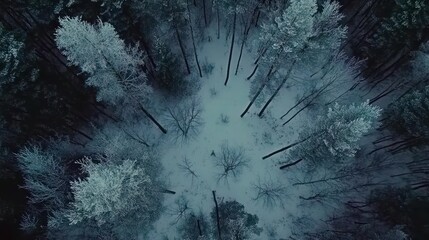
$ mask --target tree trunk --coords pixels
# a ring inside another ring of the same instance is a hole
[[[219,7],[217,4],[216,8],[217,20],[217,39],[220,39],[220,18],[219,11]]]
[[[207,20],[206,8],[206,4],[205,0],[203,0],[203,9],[204,19],[206,29],[207,27],[207,23],[208,25]]]
[[[230,51],[228,62],[227,70],[227,74],[226,79],[224,85],[226,86],[228,82],[229,78],[230,67],[232,58],[234,44],[235,38],[236,19],[236,12],[234,12],[232,35],[232,37]]]
[[[293,162],[282,166],[280,168],[281,170],[295,165],[302,161],[304,159],[300,159],[298,160]]]
[[[288,71],[285,77],[282,81],[281,83],[272,95],[267,102],[263,107],[259,113],[258,116],[261,117],[266,109],[278,93],[280,90],[284,85],[289,77],[295,63],[295,61],[294,61]]]
[[[189,20],[189,24],[191,33],[191,37],[193,46],[194,54],[195,59],[199,73],[200,78],[202,78],[202,73],[198,57],[197,52],[196,46],[195,44],[195,40],[193,32],[192,22],[190,18]],[[190,11],[188,6],[188,11],[190,16]]]
[[[218,239],[220,240],[222,239],[221,235],[220,220],[218,205],[218,203],[216,197],[215,191],[212,191],[213,198],[215,203],[216,215],[217,228],[218,234]]]
[[[241,44],[239,56],[236,67],[235,74],[236,75],[237,75],[240,63],[242,56],[243,50],[247,36],[246,34],[244,37],[243,35],[243,39]]]
[[[197,225],[199,233],[199,236],[203,236],[202,233],[201,224],[200,226],[200,222],[201,221],[197,220]]]
[[[162,189],[162,192],[165,193],[170,194],[174,194],[172,195],[176,194],[176,192],[171,190],[166,189]]]
[[[383,149],[389,148],[396,145],[406,142],[407,142],[411,139],[407,139],[403,140],[397,141],[396,142],[380,147],[374,149],[368,153],[366,154],[369,155],[370,155],[374,153]],[[414,139],[413,137],[411,140]]]
[[[270,69],[266,77],[266,79],[260,87],[250,102],[246,108],[240,116],[242,118],[248,111],[262,91],[266,85],[269,80],[271,74],[274,68],[274,65],[271,65]]]
[[[285,122],[281,125],[283,126],[290,122],[292,120],[300,113],[304,110],[311,105],[312,101],[311,101],[305,105],[299,110],[291,117]]]
[[[140,108],[150,120],[165,134],[167,133],[167,130],[163,127],[162,126],[146,109],[140,104],[139,105]]]
[[[322,133],[320,132],[313,134],[304,139],[294,143],[282,148],[267,155],[261,158],[264,160],[286,150],[295,146],[304,142],[313,137],[317,137]]]
[[[177,27],[173,27],[175,28],[176,35],[179,45],[180,48],[182,53],[188,74],[190,74],[191,73],[189,65],[185,51],[180,35],[178,30]]]
[[[256,72],[256,70],[257,70],[259,65],[257,64],[252,72],[246,79],[246,80],[250,80]]]
[[[295,105],[290,108],[287,112],[280,117],[280,119],[282,119],[286,116],[294,109],[300,105],[300,104],[313,95],[314,95],[314,92],[304,97],[301,97],[301,99],[299,99]]]

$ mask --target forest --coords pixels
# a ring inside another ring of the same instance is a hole
[[[0,0],[0,238],[7,240],[59,239],[82,240],[247,240],[429,240],[429,150],[429,0]]]

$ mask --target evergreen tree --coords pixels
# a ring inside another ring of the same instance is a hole
[[[391,104],[386,110],[384,124],[388,126],[390,129],[399,134],[406,137],[412,137],[421,139],[423,143],[429,141],[429,85],[420,90],[417,90],[405,95],[397,101]]]
[[[29,148],[25,148],[19,152],[17,156],[20,168],[24,175],[24,179],[25,183],[24,188],[30,192],[30,203],[34,205],[38,205],[42,204],[43,208],[51,212],[65,207],[66,201],[66,194],[68,190],[68,181],[64,164],[60,159],[55,158],[52,154],[43,152],[39,147],[33,146]]]
[[[320,166],[331,167],[345,162],[350,158],[354,156],[359,147],[358,142],[364,134],[368,132],[372,127],[375,121],[380,114],[380,108],[369,105],[368,101],[358,105],[342,106],[335,104],[333,108],[330,108],[325,116],[320,116],[311,128],[303,130],[298,137],[302,140],[308,139],[289,152],[289,159],[301,159],[307,162],[308,166]]]
[[[219,212],[221,235],[222,239],[248,239],[254,234],[259,235],[262,230],[258,225],[259,219],[256,215],[249,214],[244,210],[244,206],[236,201],[227,201],[219,204]],[[217,236],[216,214],[216,210],[214,208],[211,213],[211,217],[213,230],[213,236]]]
[[[107,224],[113,227],[113,232],[121,239],[135,238],[138,233],[145,230],[157,217],[160,211],[161,201],[161,191],[156,187],[157,182],[155,179],[151,179],[147,173],[148,170],[137,164],[136,161],[126,160],[119,164],[104,162],[96,164],[91,159],[87,158],[80,161],[84,172],[89,176],[84,179],[78,179],[71,182],[71,188],[73,192],[74,198],[71,209],[68,211],[67,216],[71,224],[75,224],[85,220],[94,220],[100,226]]]
[[[142,59],[140,52],[136,49],[127,47],[117,34],[112,25],[99,21],[97,25],[93,26],[77,17],[73,18],[65,17],[60,20],[60,27],[56,32],[56,41],[58,46],[66,56],[71,63],[80,67],[84,73],[88,74],[87,85],[96,87],[98,89],[97,100],[114,104],[128,96],[136,98],[139,100],[146,99],[149,89],[146,84],[146,80],[145,76],[139,69]]]

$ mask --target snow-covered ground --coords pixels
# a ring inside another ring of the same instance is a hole
[[[204,123],[201,127],[199,134],[192,139],[184,142],[180,141],[174,142],[168,134],[163,137],[159,150],[167,179],[172,190],[176,191],[176,195],[166,195],[165,206],[166,210],[161,217],[155,224],[155,228],[150,234],[150,239],[164,239],[165,235],[170,239],[179,239],[176,230],[177,215],[172,214],[176,206],[175,200],[182,196],[189,200],[189,207],[196,213],[201,211],[208,217],[214,206],[212,191],[216,191],[217,199],[230,200],[235,200],[244,205],[246,211],[259,217],[259,225],[265,229],[256,239],[269,239],[267,228],[274,229],[278,233],[277,238],[286,238],[290,232],[291,217],[299,214],[298,208],[299,196],[298,188],[291,186],[284,171],[279,170],[278,161],[283,160],[280,154],[270,159],[262,160],[263,156],[295,141],[300,127],[306,114],[302,113],[286,126],[281,126],[280,116],[295,104],[296,94],[293,88],[283,88],[275,100],[263,118],[259,118],[256,114],[261,107],[254,105],[243,119],[240,115],[249,102],[249,94],[250,82],[245,79],[253,70],[254,55],[245,50],[238,75],[234,75],[237,60],[239,53],[239,46],[235,46],[231,67],[231,75],[228,85],[224,87],[229,49],[229,44],[221,37],[205,44],[199,50],[200,58],[215,66],[211,75],[203,77],[201,87],[197,95],[203,109],[202,118]],[[226,143],[233,147],[243,147],[245,151],[245,156],[249,160],[248,165],[236,178],[218,181],[218,174],[223,171],[215,163],[216,157],[211,155],[212,151],[219,157],[221,145]],[[264,205],[262,201],[255,201],[256,193],[253,185],[259,180],[264,181],[271,180],[284,186],[286,190],[283,199],[283,203],[270,207]],[[194,178],[179,167],[185,157],[190,161],[193,169],[198,176]],[[222,115],[228,117],[228,123],[221,120]]]

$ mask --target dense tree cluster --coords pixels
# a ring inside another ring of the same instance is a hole
[[[426,239],[428,235],[429,187],[429,162],[427,155],[429,132],[429,3],[425,0],[371,0],[365,1],[323,0],[93,0],[0,0],[0,233],[8,231],[11,239],[144,239],[165,210],[163,204],[165,194],[176,194],[166,181],[158,151],[160,146],[170,144],[161,137],[187,145],[199,134],[210,114],[205,112],[199,90],[214,69],[226,78],[218,80],[227,88],[231,86],[232,78],[243,71],[242,57],[247,51],[253,60],[248,77],[250,88],[248,105],[230,121],[263,121],[271,123],[275,132],[307,113],[308,127],[293,130],[297,138],[284,147],[263,157],[267,159],[276,156],[280,169],[294,173],[286,176],[291,186],[303,189],[297,198],[302,206],[322,206],[328,219],[306,216],[292,219],[291,239]],[[232,199],[219,198],[212,192],[215,206],[197,214],[184,195],[175,203],[179,206],[176,222],[181,239],[250,239],[261,235],[258,215],[244,211],[248,207]],[[211,158],[217,171],[217,183],[239,178],[251,167],[249,161],[260,156],[249,156],[242,145],[226,144],[212,148]],[[287,188],[269,178],[254,183],[255,200],[263,200],[265,206],[283,205]],[[211,61],[200,56],[203,45],[213,41],[223,42],[227,56],[223,66],[212,66]],[[284,108],[283,92],[292,87],[298,91],[295,105]],[[194,179],[201,177],[185,155],[179,167]],[[221,122],[226,126],[231,119],[222,113]],[[257,106],[257,120],[249,111]],[[219,89],[210,89],[213,98]],[[271,144],[286,144],[273,139]]]

